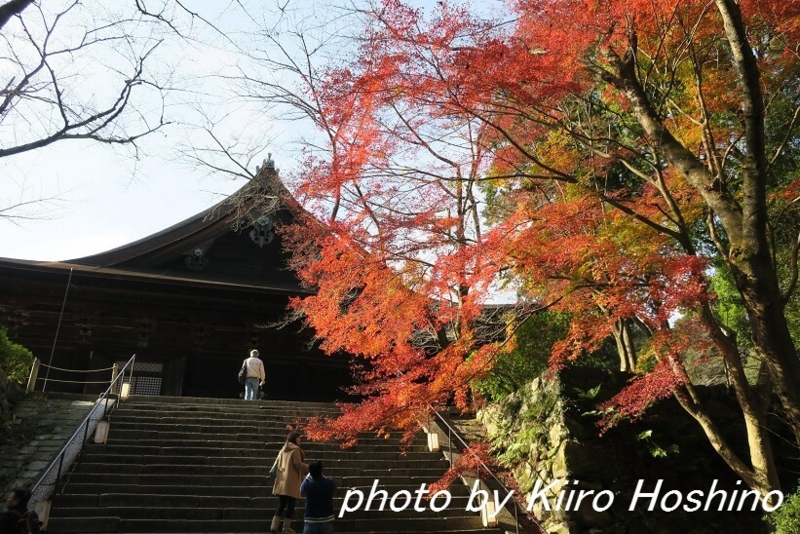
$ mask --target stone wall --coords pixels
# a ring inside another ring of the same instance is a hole
[[[503,462],[513,466],[513,473],[522,493],[529,495],[536,486],[550,486],[548,503],[554,502],[570,480],[576,479],[580,481],[580,488],[602,489],[602,481],[598,479],[596,465],[584,457],[585,450],[578,437],[587,434],[581,424],[567,415],[560,381],[538,378],[522,390],[508,397],[501,402],[490,405],[478,413],[478,418],[484,425],[491,440],[501,440],[512,444],[500,452]],[[606,527],[614,521],[607,512],[599,514],[593,511],[590,506],[583,505],[574,512],[547,510],[542,500],[535,500],[531,508],[533,514],[549,532],[569,534],[583,532],[588,529]]]
[[[14,404],[18,401],[23,398],[25,392],[23,387],[15,382],[8,379],[0,373],[0,428],[5,429],[10,423],[12,416],[12,409]]]
[[[0,381],[0,406],[2,406],[2,431],[0,435],[0,487],[5,491],[16,486],[31,486],[37,481],[42,472],[80,423],[94,404],[94,398],[83,396],[50,397],[40,393],[26,394],[21,387],[3,377]]]
[[[648,511],[646,503],[628,511],[638,481],[643,480],[651,491],[658,480],[663,480],[662,494],[675,489],[685,494],[694,489],[706,489],[716,480],[720,488],[734,489],[737,479],[713,450],[697,424],[670,398],[654,406],[646,417],[634,424],[624,423],[601,436],[596,423],[596,405],[621,389],[629,377],[601,369],[566,369],[556,377],[537,379],[522,390],[479,411],[478,417],[485,427],[498,461],[510,468],[522,492],[529,498],[534,488],[550,487],[546,494],[549,511],[541,498],[534,501],[530,509],[548,532],[563,534],[607,533],[611,534],[745,532],[752,534],[765,531],[759,513],[673,512]],[[701,390],[708,405],[713,406],[717,420],[730,430],[731,439],[740,434],[740,420],[724,390]],[[577,506],[557,508],[556,503],[562,491],[567,504],[570,492],[583,490],[593,496],[602,491],[614,496],[613,504],[607,511],[595,512],[590,497]]]

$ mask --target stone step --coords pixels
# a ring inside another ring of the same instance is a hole
[[[286,437],[286,430],[273,431],[238,427],[225,430],[218,427],[213,428],[193,427],[189,428],[173,425],[159,425],[123,426],[119,423],[114,423],[110,426],[109,439],[138,439],[142,437],[170,439],[194,439],[198,437],[202,439],[243,440],[253,440],[261,443],[272,442],[284,444]],[[398,438],[378,438],[369,436],[358,439],[355,445],[370,444],[390,445],[400,449],[409,443],[403,442]],[[330,447],[342,446],[335,442],[324,442],[305,439],[302,443],[304,448],[315,443],[320,443]],[[419,433],[411,443],[426,443],[427,439],[425,433]]]
[[[79,494],[102,495],[108,493],[123,493],[134,495],[144,492],[151,494],[205,496],[224,494],[224,495],[244,497],[260,497],[272,495],[272,484],[267,484],[265,480],[264,483],[251,486],[241,486],[235,485],[227,486],[219,484],[211,486],[207,485],[190,486],[179,484],[152,485],[145,487],[131,483],[68,482],[67,487],[70,494]],[[402,490],[413,492],[419,488],[419,483],[415,486],[401,481],[395,481],[395,484],[385,483],[381,480],[376,489],[387,490],[389,497]],[[345,492],[349,489],[359,490],[368,495],[372,487],[373,481],[369,481],[363,485],[343,487],[336,491]],[[461,485],[451,487],[451,494],[461,496],[469,496],[469,488]]]
[[[261,442],[270,441],[284,443],[287,433],[285,429],[270,429],[263,427],[252,428],[248,426],[244,427],[203,426],[199,425],[143,424],[122,423],[115,420],[110,427],[109,439],[137,439],[141,437],[172,439],[190,439],[201,436],[205,439],[217,439],[256,440]],[[402,443],[400,438],[382,438],[371,436],[361,436],[356,444],[382,444],[400,447]],[[306,440],[302,443],[304,447],[314,443],[322,443],[329,446],[335,446],[339,444],[331,442],[322,442]],[[425,442],[426,436],[423,432],[415,436],[415,441]]]
[[[135,533],[173,533],[196,532],[225,533],[267,533],[269,523],[268,512],[263,519],[224,519],[220,520],[196,519],[162,519],[158,520],[140,519],[125,519],[114,516],[86,517],[79,518],[63,517],[51,517],[49,532],[84,534],[104,532]],[[480,532],[485,532],[478,517],[414,517],[391,521],[392,527],[391,532],[415,532],[428,531],[440,533],[455,530],[480,529]],[[361,532],[373,530],[386,532],[386,519],[349,519],[346,517],[335,520],[337,532]],[[298,519],[292,522],[292,529],[302,532],[302,521]]]
[[[248,507],[244,508],[228,507],[149,507],[133,506],[131,502],[126,506],[111,506],[103,508],[85,507],[72,507],[53,517],[70,518],[91,517],[97,515],[118,517],[122,519],[182,519],[215,520],[245,519],[262,520],[270,517],[271,511],[276,506],[276,498],[264,503],[266,507]],[[397,511],[391,510],[388,500],[382,511],[377,503],[368,510],[360,510],[346,513],[342,519],[386,519],[387,513],[392,519],[425,518],[441,517],[441,512],[431,510],[423,500],[418,511],[414,506],[414,502],[405,507],[405,501],[399,500],[396,505]],[[453,500],[448,508],[448,516],[474,518],[476,514],[465,510],[467,499],[462,499],[458,504]],[[302,502],[298,502],[297,515],[299,521]],[[455,506],[460,503],[460,509]]]
[[[259,418],[246,414],[226,417],[223,413],[216,417],[209,416],[209,414],[188,414],[184,415],[168,414],[154,414],[146,416],[121,413],[113,413],[110,418],[111,423],[119,422],[134,423],[145,425],[164,423],[179,427],[184,424],[211,424],[228,427],[261,427],[277,429],[282,429],[288,433],[287,426],[298,427],[302,428],[309,419],[293,415],[279,415],[269,416],[261,414]]]
[[[265,401],[247,402],[230,399],[204,399],[197,402],[182,398],[175,403],[163,398],[138,398],[126,401],[112,414],[108,443],[86,445],[79,464],[64,478],[61,493],[54,498],[48,532],[55,534],[154,534],[158,533],[233,534],[266,534],[277,499],[272,494],[272,481],[265,477],[278,450],[283,446],[287,430],[316,416],[339,413],[333,405]],[[413,507],[422,484],[425,488],[442,476],[449,466],[441,453],[427,451],[425,433],[420,433],[414,442],[403,449],[399,433],[388,440],[365,434],[355,447],[344,449],[337,444],[304,440],[302,444],[307,461],[321,459],[325,465],[325,474],[337,481],[339,488],[334,497],[335,510],[341,510],[348,490],[361,490],[365,502],[373,488],[387,492],[385,510],[380,510],[380,494],[373,499],[371,509],[349,512],[334,522],[337,534],[429,533],[434,534],[502,534],[499,529],[483,529],[478,514],[466,511],[470,490],[464,484],[454,484],[449,491],[451,497],[446,509],[436,512],[430,509],[430,500],[422,498],[419,511]],[[292,527],[301,533],[303,500],[299,500]],[[391,511],[392,497],[403,511]],[[444,498],[438,497],[437,506],[444,506]]]
[[[82,462],[110,464],[158,465],[162,464],[187,466],[234,466],[251,465],[269,468],[272,464],[271,457],[266,455],[263,451],[256,455],[248,456],[218,456],[161,454],[143,455],[127,454],[123,451],[115,454],[99,450],[90,451],[86,450],[82,458]],[[433,466],[442,465],[442,474],[449,464],[444,458],[431,458],[430,453],[413,453],[415,456],[405,455],[398,455],[396,459],[383,460],[372,458],[368,465],[372,468],[386,467],[411,468],[422,465]],[[345,462],[349,465],[364,467],[365,460],[369,460],[372,455],[368,454],[355,461],[351,458],[337,458],[337,451],[324,451],[314,458],[321,460],[327,465],[332,465],[336,462]],[[373,462],[387,462],[382,464]]]
[[[157,508],[167,509],[192,508],[198,509],[223,508],[270,510],[276,507],[276,498],[272,495],[253,496],[249,495],[240,496],[226,495],[188,495],[139,493],[118,493],[90,494],[70,493],[56,496],[53,502],[52,516],[72,516],[71,510],[78,508],[100,510],[111,508],[133,507],[142,509]],[[448,512],[459,513],[466,510],[466,506],[469,499],[468,495],[456,495],[455,486],[451,490],[453,494],[451,503],[448,507]],[[344,500],[347,488],[338,491],[333,500],[337,514]],[[379,509],[382,500],[376,497],[367,513],[371,513]],[[302,509],[304,500],[299,499],[297,509]],[[384,509],[389,510],[391,493]],[[357,502],[356,497],[351,497],[350,505]],[[369,494],[365,492],[364,508]],[[422,502],[428,507],[427,501]],[[437,500],[437,505],[443,504]],[[396,506],[400,506],[399,499]],[[412,493],[413,499],[417,497]]]
[[[153,432],[149,431],[139,432],[134,431],[126,432],[114,428],[109,431],[107,445],[126,445],[135,443],[141,446],[183,446],[190,447],[211,445],[228,449],[238,448],[245,449],[265,449],[278,451],[286,443],[286,439],[272,440],[260,436],[229,434],[207,434],[179,432]],[[362,442],[342,450],[336,443],[325,443],[305,441],[302,445],[304,451],[340,449],[344,452],[365,452],[398,451],[399,447],[395,444],[376,441],[366,443]],[[408,446],[405,450],[409,452],[427,452],[427,445],[420,441],[415,445]]]
[[[159,406],[171,408],[183,405],[202,406],[220,406],[239,407],[262,406],[274,407],[289,406],[298,406],[306,409],[317,408],[335,408],[335,404],[328,402],[298,401],[286,400],[273,400],[243,401],[242,399],[202,397],[150,396],[132,396],[121,402],[121,407],[132,406],[151,406],[155,407]]]
[[[114,408],[118,411],[134,411],[138,413],[157,412],[161,413],[174,412],[206,412],[210,413],[217,412],[233,414],[238,413],[257,413],[261,412],[288,413],[298,413],[302,415],[331,414],[341,413],[340,409],[334,404],[318,404],[298,402],[287,402],[283,403],[273,402],[239,402],[233,401],[227,404],[221,405],[198,403],[166,404],[139,402],[133,403],[124,401]]]
[[[82,463],[76,474],[102,473],[133,474],[182,474],[201,468],[204,474],[230,475],[243,474],[261,476],[266,476],[270,467],[267,463],[256,466],[243,466],[236,463],[232,465],[215,465],[205,464],[201,466],[183,463],[175,464],[130,464],[108,463]],[[340,478],[344,476],[361,476],[373,478],[380,478],[384,476],[419,476],[432,480],[442,475],[443,467],[430,467],[429,461],[422,461],[415,467],[395,467],[394,462],[389,468],[377,468],[362,464],[355,466],[348,462],[333,462],[325,464],[325,475],[334,478]]]
[[[229,409],[197,407],[191,407],[160,409],[142,409],[120,408],[113,411],[111,415],[143,418],[152,417],[183,417],[188,418],[193,417],[217,419],[231,419],[247,417],[254,420],[263,419],[290,418],[308,419],[310,418],[336,416],[339,412],[335,410],[313,410],[298,408],[275,409],[265,406],[260,408],[242,409]]]
[[[297,413],[303,416],[336,414],[342,412],[334,405],[306,405],[302,403],[286,404],[281,405],[268,403],[251,403],[247,402],[233,403],[229,405],[182,404],[170,405],[139,403],[133,404],[124,402],[114,408],[116,412],[134,412],[143,414],[148,412],[169,413],[187,413],[198,412],[231,414],[246,413],[252,414],[263,413]]]
[[[441,530],[430,531],[426,530],[415,532],[415,534],[507,534],[507,532],[499,528],[483,528],[479,529],[473,529]],[[387,530],[363,532],[365,531],[347,531],[335,530],[336,534],[386,534]],[[245,532],[236,534],[266,534],[268,526],[261,530]],[[183,532],[180,534],[218,534],[218,533],[206,531],[199,531],[195,532]],[[97,532],[91,534],[119,534],[116,532]],[[335,524],[335,529],[339,526]],[[301,529],[296,532],[302,532]]]
[[[249,435],[261,437],[271,437],[276,440],[285,441],[288,433],[285,427],[278,427],[262,422],[255,424],[250,423],[242,425],[204,424],[196,420],[186,421],[180,424],[170,423],[141,423],[124,421],[115,418],[110,426],[112,435],[118,431],[131,432],[178,432],[190,434],[230,434],[233,428],[233,433],[237,435]],[[383,443],[400,446],[401,444],[400,436],[387,438],[378,437],[373,434],[362,434],[358,439],[358,443]],[[425,432],[419,432],[414,438],[418,439],[425,439]]]
[[[190,446],[171,444],[160,447],[154,444],[146,445],[140,445],[110,443],[86,445],[85,456],[101,455],[105,454],[131,457],[150,456],[204,457],[209,458],[225,456],[232,457],[260,458],[259,463],[269,461],[271,464],[281,447],[250,446],[228,447],[217,447],[210,443]],[[441,454],[437,452],[429,452],[425,450],[418,450],[406,452],[390,449],[378,451],[355,451],[347,449],[309,448],[304,448],[307,459],[325,460],[382,461],[393,461],[411,458],[415,459],[436,461],[441,459]]]
[[[156,485],[161,487],[211,485],[234,486],[267,486],[272,484],[266,482],[265,476],[256,473],[226,474],[199,472],[195,470],[178,474],[124,474],[116,472],[98,473],[86,472],[82,470],[69,475],[69,484],[125,485],[150,486]],[[385,473],[377,477],[344,474],[339,476],[326,471],[326,475],[333,479],[339,488],[370,488],[375,480],[379,480],[379,487],[387,486],[396,487],[418,488],[423,484],[430,485],[432,477],[419,475],[411,476],[392,475]],[[460,490],[461,486],[455,486]]]

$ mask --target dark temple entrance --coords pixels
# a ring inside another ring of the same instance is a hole
[[[340,390],[350,383],[348,358],[328,357],[311,344],[313,334],[294,323],[278,328],[290,298],[310,294],[287,267],[287,259],[277,228],[293,221],[298,207],[268,163],[262,172],[231,197],[200,214],[145,239],[96,255],[63,262],[37,262],[0,258],[0,324],[6,326],[12,339],[32,350],[41,361],[48,364],[59,319],[61,324],[52,363],[57,368],[85,370],[108,368],[137,354],[137,369],[134,375],[133,394],[238,398],[242,388],[235,379],[242,361],[253,347],[259,350],[267,372],[266,394],[273,399],[330,401],[347,397]],[[50,369],[48,391],[95,393],[106,389],[98,380],[98,373],[68,374]]]

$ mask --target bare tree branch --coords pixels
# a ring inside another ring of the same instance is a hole
[[[21,18],[20,22],[25,41],[6,39],[6,45],[15,59],[18,67],[24,74],[21,78],[14,76],[6,84],[0,103],[0,118],[3,122],[25,119],[21,110],[15,116],[9,117],[20,104],[32,100],[51,105],[51,113],[56,113],[61,119],[61,125],[52,124],[35,140],[13,144],[6,143],[0,154],[0,158],[43,147],[62,139],[89,139],[112,143],[129,143],[166,125],[162,110],[157,124],[147,125],[139,131],[131,134],[105,133],[110,130],[124,131],[118,121],[122,113],[128,109],[132,93],[139,87],[150,87],[160,92],[165,89],[143,76],[146,59],[162,44],[160,40],[150,45],[136,60],[133,72],[125,79],[114,101],[104,108],[91,108],[71,95],[75,93],[61,85],[75,81],[61,72],[62,63],[53,61],[57,56],[91,53],[90,48],[100,44],[110,44],[116,41],[133,39],[127,35],[125,26],[116,28],[120,21],[96,28],[88,28],[77,44],[52,50],[50,46],[54,39],[65,40],[58,34],[60,22],[80,5],[77,0],[53,16],[52,21],[48,21],[47,15],[39,7],[38,14],[43,22],[44,35],[40,35]],[[24,45],[30,47],[39,56],[32,69],[28,69],[24,60],[16,52],[16,48]],[[116,35],[103,36],[100,32],[119,31]],[[48,80],[39,76],[43,71],[47,72]],[[65,99],[66,92],[70,93],[70,102]],[[42,108],[36,108],[39,114],[44,114]]]

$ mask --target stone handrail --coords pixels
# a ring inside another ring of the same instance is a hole
[[[94,432],[98,422],[104,418],[115,405],[116,401],[110,399],[116,387],[119,383],[121,392],[127,370],[129,382],[132,377],[136,355],[134,353],[106,390],[98,399],[93,407],[50,463],[37,482],[31,489],[31,508],[39,501],[48,501],[56,491],[61,475],[75,463],[90,435]]]
[[[443,434],[446,432],[448,439],[448,450],[447,457],[451,464],[453,456],[452,443],[452,435],[461,443],[461,451],[470,447],[463,438],[458,430],[451,425],[450,423],[439,411],[432,409],[433,412],[438,420],[435,424]],[[483,461],[479,459],[481,466],[493,480],[495,488],[499,488],[503,496],[514,490],[509,490],[505,485],[492,471]],[[515,499],[510,499],[506,507],[513,506],[513,520],[516,534],[520,534],[519,527],[519,519],[520,503]],[[523,510],[523,515],[530,520],[540,533],[545,534],[545,530],[535,517]]]

